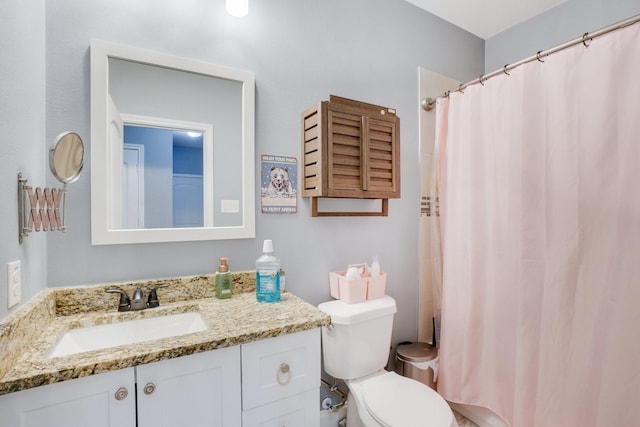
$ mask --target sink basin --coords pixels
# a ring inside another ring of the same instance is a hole
[[[48,353],[47,358],[61,357],[84,352],[153,340],[203,331],[209,328],[201,313],[195,312],[182,313],[94,326],[68,330],[61,336]]]

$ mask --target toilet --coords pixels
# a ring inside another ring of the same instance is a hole
[[[331,317],[332,321],[330,326],[322,328],[322,341],[324,370],[335,378],[345,380],[349,390],[347,410],[347,427],[457,427],[454,415],[445,400],[432,389],[417,381],[385,370],[389,355],[394,314],[396,310],[395,300],[387,295],[383,297],[354,304],[348,304],[340,300],[321,303],[317,308]]]

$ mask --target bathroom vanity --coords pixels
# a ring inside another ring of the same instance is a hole
[[[320,348],[320,327],[329,325],[330,319],[314,307],[289,293],[284,294],[279,304],[258,304],[252,291],[236,293],[230,300],[219,300],[208,295],[213,292],[212,277],[202,276],[176,280],[168,288],[158,291],[162,306],[137,312],[117,313],[117,297],[107,294],[107,306],[96,310],[94,298],[102,298],[107,285],[46,290],[0,324],[0,411],[3,415],[0,425],[30,427],[52,425],[113,427],[132,426],[259,426],[268,420],[278,425],[319,426]],[[176,314],[198,312],[208,326],[203,331],[85,351],[66,348],[71,353],[58,357],[51,351],[61,342],[60,337],[69,330],[121,323],[125,325],[142,320],[168,318]],[[236,284],[233,291],[250,290],[252,285]],[[137,284],[121,284],[124,289],[146,285]]]

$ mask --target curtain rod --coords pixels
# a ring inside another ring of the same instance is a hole
[[[591,40],[606,34],[640,22],[640,14],[625,20],[601,29],[591,33],[585,33],[580,37],[550,49],[538,52],[534,55],[519,61],[513,64],[507,64],[502,68],[485,75],[484,74],[473,80],[464,84],[459,85],[457,88],[450,90],[435,98],[426,98],[421,101],[422,108],[427,111],[431,111],[435,107],[437,98],[444,98],[448,97],[450,93],[461,92],[468,87],[479,83],[484,85],[484,82],[493,77],[503,74],[503,73],[508,75],[510,71],[520,66],[530,62],[536,61],[545,62],[541,59],[565,49],[581,43],[588,47]]]

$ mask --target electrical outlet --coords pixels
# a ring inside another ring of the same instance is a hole
[[[7,265],[7,279],[8,301],[8,307],[9,309],[20,303],[21,299],[21,264],[19,260],[17,261],[9,262]]]

